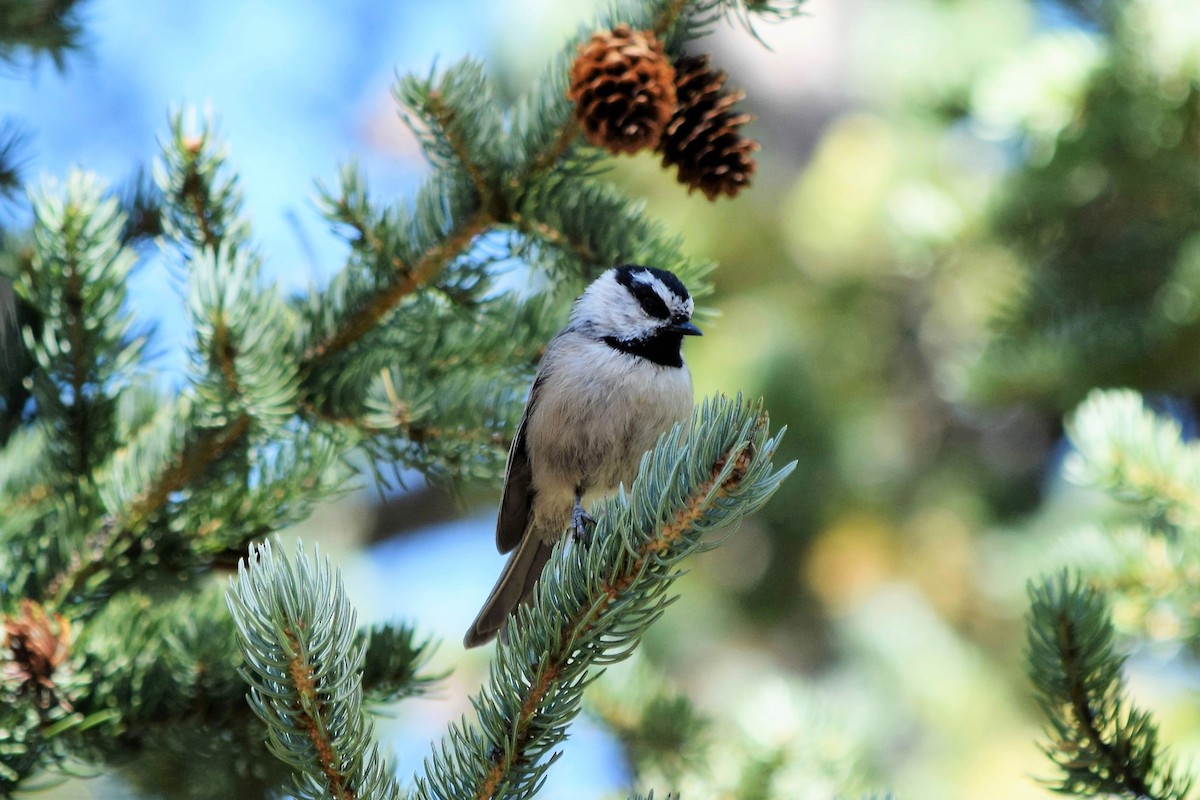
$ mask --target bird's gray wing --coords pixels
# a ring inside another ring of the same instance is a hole
[[[540,370],[530,390],[530,395],[512,441],[506,467],[503,491],[497,520],[496,541],[499,552],[506,553],[514,549],[521,541],[528,526],[533,501],[532,470],[527,449],[526,430],[531,412],[535,405],[544,373]]]

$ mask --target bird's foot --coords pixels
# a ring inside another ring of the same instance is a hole
[[[591,535],[591,529],[595,527],[596,521],[584,509],[578,500],[573,508],[572,521],[572,530],[574,541],[581,544],[586,547],[590,545]]]

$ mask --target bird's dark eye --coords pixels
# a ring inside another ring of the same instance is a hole
[[[664,300],[652,287],[646,284],[635,283],[630,288],[631,293],[639,302],[642,308],[649,316],[660,319],[666,319],[670,318],[670,312]]]

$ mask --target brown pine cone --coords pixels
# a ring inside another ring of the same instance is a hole
[[[575,113],[588,142],[614,153],[634,153],[642,149],[655,147],[675,107],[675,73],[661,42],[649,31],[633,31],[629,25],[622,23],[612,30],[594,33],[590,41],[580,45],[572,70],[568,96],[576,104]]]
[[[723,194],[733,197],[748,184],[757,166],[750,154],[759,149],[758,142],[740,136],[738,129],[753,118],[751,114],[734,112],[732,107],[745,96],[741,91],[723,92],[726,73],[709,69],[707,55],[683,57],[676,64],[676,92],[678,105],[660,140],[658,149],[663,155],[663,165],[678,167],[678,181],[688,186],[690,191],[700,189],[710,201]]]
[[[61,614],[47,612],[45,608],[30,599],[22,599],[19,615],[4,618],[0,630],[3,634],[0,646],[8,652],[0,665],[0,679],[10,680],[21,685],[23,690],[31,692],[39,708],[48,709],[53,705],[69,706],[56,696],[55,673],[68,657],[71,640],[70,623]]]

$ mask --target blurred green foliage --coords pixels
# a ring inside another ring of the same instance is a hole
[[[684,796],[822,797],[880,786],[909,798],[1045,798],[1052,767],[1038,747],[1044,725],[1024,669],[1026,581],[1062,565],[1078,566],[1110,600],[1115,648],[1130,650],[1125,688],[1156,717],[1163,738],[1186,755],[1200,746],[1200,707],[1189,689],[1196,677],[1195,530],[1190,524],[1161,537],[1109,525],[1127,521],[1103,490],[1062,481],[1063,416],[1095,387],[1122,386],[1168,395],[1187,424],[1200,394],[1200,30],[1194,0],[809,0],[806,18],[786,29],[759,31],[777,50],[757,61],[726,38],[701,40],[762,120],[748,131],[763,142],[755,188],[714,205],[684,191],[650,156],[618,160],[615,174],[667,229],[683,233],[685,256],[718,262],[704,340],[689,351],[699,397],[720,390],[762,394],[775,422],[790,427],[777,458],[799,464],[772,503],[681,581],[685,599],[647,639],[646,663],[630,668],[636,691],[616,671],[600,684],[591,711],[620,741],[639,788],[685,788]],[[498,91],[508,95],[526,82],[520,59],[543,60],[529,42],[545,20],[522,20],[499,43]],[[674,675],[691,704],[657,675]],[[578,10],[557,12],[574,26]]]
[[[1034,779],[1051,769],[1035,746],[1041,724],[1021,664],[1025,580],[1050,566],[1082,562],[1112,545],[1085,541],[1075,530],[1103,519],[1108,507],[1059,479],[1063,416],[1093,387],[1122,386],[1177,396],[1185,415],[1200,391],[1200,237],[1200,32],[1194,4],[1169,0],[1030,2],[1023,0],[889,0],[874,3],[809,5],[811,28],[774,43],[794,72],[775,77],[766,58],[757,74],[730,71],[764,121],[757,188],[733,204],[710,205],[682,194],[648,162],[623,163],[624,178],[652,196],[651,211],[684,233],[690,248],[717,260],[715,318],[691,359],[701,390],[734,387],[764,394],[774,417],[790,426],[783,457],[799,460],[796,476],[694,579],[716,593],[696,614],[725,621],[719,632],[698,637],[681,622],[651,643],[654,657],[719,693],[693,664],[730,661],[801,684],[872,720],[857,732],[866,772],[907,798],[1044,797],[1048,790]],[[1164,725],[1176,740],[1197,742],[1196,709],[1173,692]],[[779,83],[793,85],[790,125],[779,125]],[[721,685],[725,703],[755,681],[743,673]],[[744,53],[717,51],[717,64],[750,64]]]

